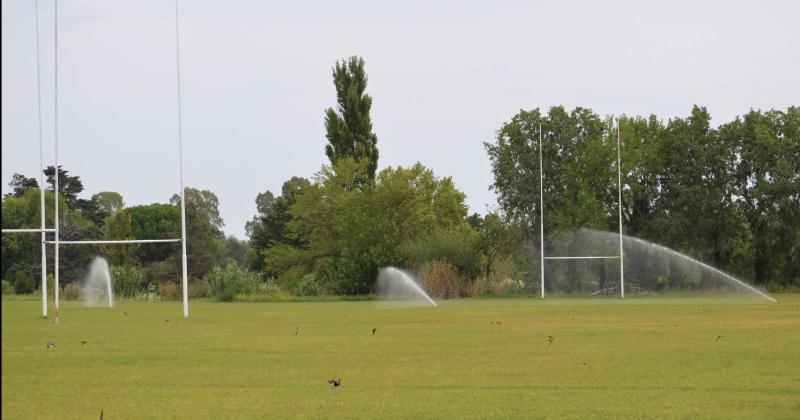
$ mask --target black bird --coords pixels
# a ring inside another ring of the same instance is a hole
[[[334,378],[336,379],[332,379],[328,380],[328,383],[334,388],[335,388],[341,385],[341,381],[340,378]]]
[[[552,336],[548,336],[548,346],[552,345],[553,341],[554,343],[555,338]]]
[[[83,348],[87,343],[88,342],[84,340],[82,341],[81,342],[81,347]]]
[[[47,342],[47,347],[48,349],[53,348],[56,346],[54,342],[50,341]]]
[[[720,339],[724,337],[725,336],[720,335],[716,337],[715,341],[719,341]]]
[[[372,335],[374,336],[377,330],[377,328],[373,327],[372,330]]]

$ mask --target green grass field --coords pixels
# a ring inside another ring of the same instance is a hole
[[[10,419],[41,418],[98,418],[102,408],[106,419],[135,418],[246,418],[329,417],[364,418],[563,417],[800,418],[800,295],[777,295],[780,304],[730,297],[703,297],[619,299],[468,299],[441,302],[441,307],[387,308],[373,302],[252,303],[191,302],[191,319],[182,319],[180,303],[119,302],[116,308],[85,308],[75,301],[64,304],[61,324],[37,318],[42,304],[34,300],[3,299],[2,306],[2,417]],[[334,391],[325,381],[340,376],[343,385]],[[46,349],[49,340],[57,346]]]

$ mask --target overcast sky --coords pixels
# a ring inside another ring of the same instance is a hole
[[[766,109],[800,105],[800,1],[764,1],[576,2],[444,2],[220,1],[180,0],[185,177],[187,185],[216,192],[227,232],[244,238],[244,223],[255,214],[255,194],[267,190],[279,193],[282,183],[292,176],[311,177],[326,162],[323,111],[336,103],[330,70],[336,59],[358,54],[365,59],[373,105],[372,116],[380,153],[380,168],[422,162],[440,176],[452,176],[474,212],[496,207],[491,171],[482,142],[492,140],[497,129],[521,109],[559,105],[589,107],[601,114],[657,115],[662,118],[688,115],[693,104],[707,105],[717,125],[755,108]],[[178,190],[174,4],[171,0],[62,0],[59,5],[59,96],[61,165],[84,181],[85,197],[103,190],[120,191],[128,205],[165,202]],[[34,176],[39,169],[36,141],[36,62],[33,0],[2,1],[2,192],[6,193],[13,172]],[[53,162],[53,0],[40,0],[42,86],[47,165]]]

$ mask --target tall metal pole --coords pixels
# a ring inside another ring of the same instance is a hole
[[[179,162],[180,173],[181,223],[182,265],[183,310],[184,317],[188,317],[189,313],[188,304],[188,287],[187,254],[186,225],[185,207],[186,203],[185,196],[183,161],[182,130],[181,87],[180,58],[179,16],[178,0],[175,0],[175,12],[176,46],[177,94],[178,128]]]
[[[624,263],[623,244],[622,221],[622,206],[621,183],[621,155],[620,148],[621,150],[620,129],[620,121],[618,118],[617,134],[618,160],[617,170],[618,168],[618,193],[619,225],[619,246],[620,268],[620,288],[621,298],[625,298],[624,279]]]
[[[54,110],[54,133],[55,155],[54,187],[55,211],[55,242],[54,244],[55,256],[54,270],[55,288],[54,294],[55,298],[55,321],[59,322],[60,318],[59,285],[59,276],[60,272],[59,261],[60,218],[59,213],[59,167],[58,116],[58,0],[54,0],[54,5]]]
[[[544,209],[543,202],[543,184],[542,153],[542,127],[540,122],[539,127],[539,151],[540,193],[540,257],[541,255],[540,266],[541,271],[540,275],[541,299],[544,299],[545,294],[544,277],[544,251],[543,228]]]
[[[43,153],[42,124],[41,93],[40,49],[39,30],[39,17],[38,0],[35,0],[36,56],[37,98],[37,112],[38,134],[39,156],[40,194],[40,226],[42,230],[41,235],[41,281],[40,283],[42,291],[42,314],[43,318],[47,318],[47,271],[46,242],[46,230],[45,181],[43,170],[43,164],[44,160]]]

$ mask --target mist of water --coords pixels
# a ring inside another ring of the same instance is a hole
[[[420,286],[410,273],[404,271],[394,267],[386,267],[380,270],[377,281],[377,287],[378,293],[390,300],[404,300],[414,302],[420,302],[434,306],[438,306],[434,300],[430,298]]]
[[[774,298],[730,274],[690,256],[664,246],[634,237],[623,235],[624,258],[626,291],[688,290],[692,291],[701,290],[738,291],[757,296],[778,303]],[[607,232],[588,229],[580,229],[569,234],[561,235],[552,241],[557,255],[578,256],[603,255],[614,256],[619,254],[619,234],[612,232]],[[595,260],[586,264],[605,264],[602,269],[608,268],[616,270],[615,274],[609,275],[604,284],[600,281],[577,285],[581,289],[599,289],[610,284],[616,285],[619,274],[617,261],[605,263]],[[573,264],[572,278],[590,277],[595,272],[588,268],[581,272],[575,272]],[[563,283],[570,284],[574,290],[577,281],[562,274]]]
[[[113,293],[111,273],[107,261],[103,258],[99,256],[95,258],[90,266],[87,276],[83,282],[82,291],[84,298],[85,305],[90,306],[104,306],[106,301],[109,307],[113,307]]]

